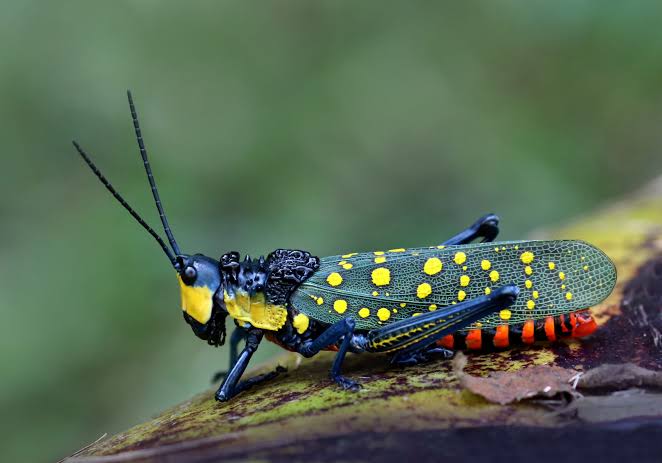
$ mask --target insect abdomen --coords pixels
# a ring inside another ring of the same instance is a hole
[[[573,313],[551,317],[534,321],[530,320],[522,324],[506,325],[500,325],[495,328],[476,329],[458,332],[446,336],[437,342],[437,344],[448,349],[461,350],[484,351],[506,349],[514,346],[531,344],[541,341],[555,341],[561,338],[577,338],[586,336],[592,333],[597,329],[597,325],[588,311],[581,311]]]

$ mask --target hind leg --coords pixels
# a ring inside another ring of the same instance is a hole
[[[486,214],[478,219],[476,222],[466,229],[441,244],[446,245],[456,245],[467,244],[478,238],[483,238],[481,242],[490,242],[494,240],[498,234],[499,230],[498,225],[499,221],[499,217],[494,214]]]
[[[422,350],[409,353],[396,353],[390,360],[391,365],[404,366],[413,366],[418,364],[430,362],[431,360],[438,359],[449,359],[453,357],[454,353],[453,351],[434,345],[432,345]]]

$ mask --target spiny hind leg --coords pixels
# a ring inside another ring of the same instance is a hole
[[[435,345],[436,341],[447,335],[463,329],[480,319],[496,311],[500,310],[513,304],[519,293],[518,287],[512,283],[495,289],[488,295],[478,297],[458,304],[440,308],[435,311],[395,322],[378,329],[370,331],[367,335],[366,350],[373,352],[381,352],[394,355],[392,362],[398,364],[406,364],[417,363],[427,358],[438,349]]]
[[[494,214],[486,214],[478,219],[471,226],[449,239],[442,243],[442,245],[456,245],[467,244],[478,238],[483,238],[481,242],[491,242],[496,238],[499,232],[498,223],[499,225],[499,217]]]
[[[418,364],[430,362],[430,361],[439,359],[443,360],[452,358],[454,354],[453,351],[434,345],[432,345],[422,350],[409,353],[397,353],[391,357],[390,362],[392,365],[401,366],[413,366]]]

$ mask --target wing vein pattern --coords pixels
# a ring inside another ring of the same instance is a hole
[[[340,255],[323,258],[319,269],[294,292],[290,300],[294,308],[314,319],[329,324],[350,316],[356,320],[358,330],[368,330],[487,294],[494,288],[513,283],[522,290],[515,304],[480,320],[468,328],[486,328],[538,319],[584,309],[599,303],[610,294],[616,281],[616,270],[609,258],[600,250],[582,241],[561,240],[557,241],[517,241],[485,243],[455,246],[438,246]]]

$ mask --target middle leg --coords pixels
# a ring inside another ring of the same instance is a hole
[[[361,387],[358,383],[341,375],[341,368],[348,350],[351,344],[355,326],[355,321],[350,318],[346,318],[335,323],[328,328],[318,337],[299,346],[298,352],[305,357],[312,357],[328,346],[335,344],[342,339],[339,349],[335,357],[330,373],[331,379],[345,389],[357,390]]]

